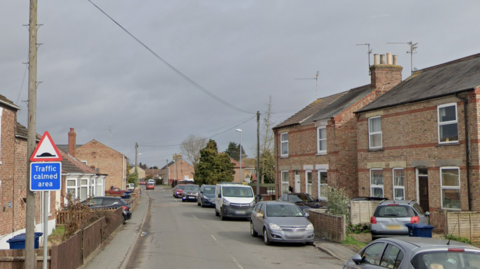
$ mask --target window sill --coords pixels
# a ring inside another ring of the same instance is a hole
[[[371,149],[370,148],[366,151],[369,152],[385,151],[384,150],[383,148],[379,148]]]
[[[458,146],[461,144],[457,141],[453,142],[445,143],[439,143],[435,146],[437,147],[450,146]]]
[[[320,152],[322,153],[317,153],[316,156],[326,156],[327,154],[327,152]]]
[[[285,159],[289,157],[288,155],[286,156],[280,156],[280,159]]]

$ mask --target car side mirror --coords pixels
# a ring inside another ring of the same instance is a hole
[[[429,217],[430,216],[430,212],[428,211],[426,211],[425,214],[425,216]]]
[[[362,259],[362,258],[358,253],[356,254],[352,257],[352,261],[356,264],[357,264],[357,265],[361,263]]]
[[[221,194],[219,192],[218,197],[219,198],[221,198]]]

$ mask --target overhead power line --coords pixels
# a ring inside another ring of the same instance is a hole
[[[94,3],[90,0],[87,0],[124,31],[134,39],[157,58],[165,64],[185,80],[212,98],[226,106],[237,111],[249,114],[256,114],[251,112],[250,112],[237,107],[225,101],[219,97],[210,92],[194,81],[173,66],[157,54],[151,49],[132,34],[125,28]]]

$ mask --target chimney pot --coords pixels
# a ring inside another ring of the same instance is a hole
[[[386,55],[382,54],[380,56],[380,64],[383,65],[385,64],[385,56]]]
[[[392,65],[392,54],[391,53],[387,53],[387,65]]]
[[[374,54],[374,65],[379,65],[380,64],[379,55],[378,54]]]
[[[393,65],[398,65],[398,56],[397,55],[393,55]]]

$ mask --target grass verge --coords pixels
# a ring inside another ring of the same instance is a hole
[[[357,240],[352,236],[348,235],[346,235],[346,237],[344,241],[341,243],[344,245],[350,246],[354,247],[354,248],[359,250],[366,246],[366,243],[361,242]]]

